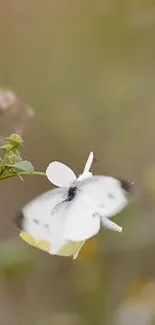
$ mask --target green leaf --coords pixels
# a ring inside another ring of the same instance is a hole
[[[27,161],[21,161],[19,162],[15,162],[17,163],[7,165],[7,166],[15,168],[20,170],[23,171],[31,173],[34,171],[34,168],[31,162]]]
[[[18,162],[12,165],[12,167],[19,169],[26,172],[30,172],[30,173],[34,171],[34,168],[31,162],[29,161],[22,161]]]

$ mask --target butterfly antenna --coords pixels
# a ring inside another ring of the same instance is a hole
[[[94,157],[93,160],[92,164],[94,164],[99,161],[99,158],[98,157]]]

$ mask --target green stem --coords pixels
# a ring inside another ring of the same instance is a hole
[[[15,177],[19,175],[23,176],[32,175],[42,176],[46,176],[46,173],[37,171],[35,171],[31,173],[27,172],[19,172],[15,174],[7,175],[0,177],[0,180],[7,179],[5,178]]]

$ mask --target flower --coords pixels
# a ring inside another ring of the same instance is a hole
[[[55,161],[49,164],[49,165],[46,170],[46,175],[50,182],[59,187],[67,187],[69,188],[71,184],[73,184],[76,180],[81,181],[87,178],[92,176],[92,173],[89,171],[93,162],[93,152],[90,152],[89,156],[86,163],[82,174],[77,178],[74,172],[69,167],[64,164],[60,162]]]

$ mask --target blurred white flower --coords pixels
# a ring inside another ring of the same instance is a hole
[[[16,102],[17,98],[17,97],[14,92],[13,92],[10,90],[6,90],[0,89],[0,111],[2,111],[6,110]]]
[[[13,133],[16,133],[22,136],[24,133],[27,127],[27,125],[30,119],[33,118],[34,114],[34,110],[29,106],[24,104],[12,90],[8,89],[0,89],[0,143],[2,143],[7,136]]]
[[[153,280],[154,281],[150,281],[146,284],[141,283],[141,285],[137,286],[137,290],[131,295],[127,296],[125,300],[121,303],[116,311],[114,316],[114,320],[113,324],[118,325],[129,325],[133,324],[140,325],[150,325],[154,324],[155,318],[155,281]]]

